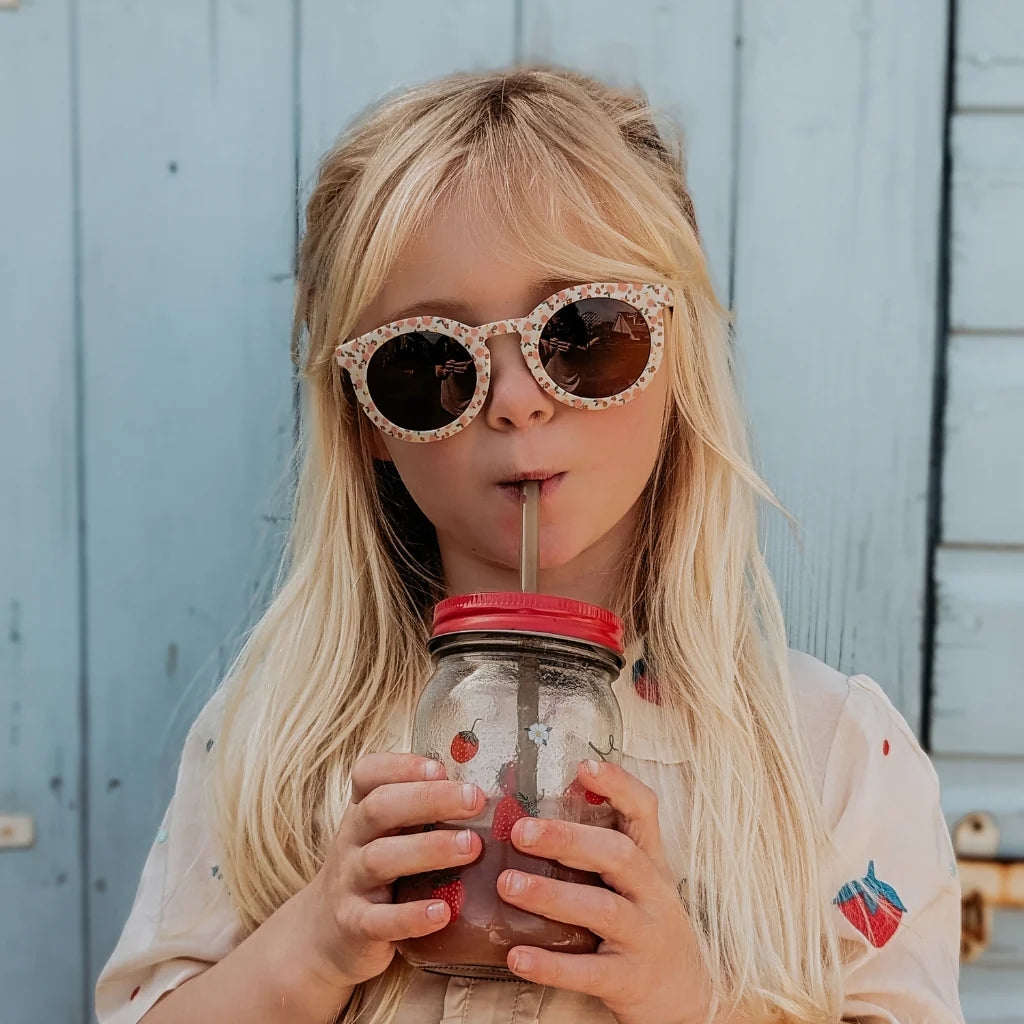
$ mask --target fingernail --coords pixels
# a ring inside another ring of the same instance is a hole
[[[519,872],[513,870],[507,873],[505,883],[505,889],[507,894],[512,895],[517,895],[523,892],[525,888],[525,876]]]
[[[429,760],[423,767],[423,772],[424,778],[431,780],[435,780],[439,778],[442,772],[443,768],[442,764],[435,760]]]
[[[455,844],[458,851],[462,853],[466,853],[470,852],[472,839],[470,830],[466,829],[459,831],[456,835],[455,840]]]
[[[520,845],[527,846],[533,845],[539,837],[541,831],[540,826],[534,819],[526,819],[521,827],[520,834]]]
[[[592,776],[597,777],[600,767],[598,762],[593,759],[587,759],[585,762],[587,772]]]
[[[445,908],[446,904],[442,901],[430,903],[426,911],[428,918],[436,922],[444,919],[445,913]]]
[[[532,966],[532,956],[524,951],[516,951],[512,957],[512,970],[518,973],[522,973],[528,971]]]
[[[473,784],[467,783],[462,785],[462,796],[464,805],[468,809],[474,808],[477,801],[477,787]]]

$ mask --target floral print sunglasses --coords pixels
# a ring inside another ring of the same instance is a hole
[[[540,386],[558,400],[574,408],[599,410],[628,402],[649,385],[660,364],[664,345],[664,310],[673,306],[670,288],[662,284],[590,283],[566,288],[549,297],[526,316],[472,327],[443,317],[417,316],[393,322],[337,345],[334,358],[349,373],[356,396],[371,421],[388,434],[405,441],[423,442],[448,438],[472,422],[484,404],[490,381],[490,353],[485,343],[490,337],[519,332],[524,359]]]

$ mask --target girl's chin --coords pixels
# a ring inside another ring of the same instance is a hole
[[[555,569],[570,563],[581,554],[584,548],[580,546],[578,533],[570,537],[570,531],[543,529],[541,533],[539,552],[539,572]],[[517,536],[511,550],[501,562],[514,571],[518,576],[520,565],[519,537]]]

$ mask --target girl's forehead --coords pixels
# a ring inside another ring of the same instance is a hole
[[[375,320],[370,328],[414,316],[437,316],[451,318],[471,326],[525,315],[550,296],[563,289],[584,282],[579,278],[539,277],[535,274],[516,278],[506,278],[501,281],[501,287],[495,288],[492,280],[482,289],[469,285],[461,291],[453,282],[433,291],[427,288],[394,288],[385,296],[384,290],[363,321]]]
[[[359,321],[357,334],[408,316],[431,315],[453,318],[471,326],[524,315],[545,299],[564,288],[596,279],[585,272],[571,273],[542,264],[525,252],[521,237],[503,227],[501,218],[491,209],[483,208],[475,201],[453,198],[430,212],[412,236],[402,246],[386,276],[385,281]]]

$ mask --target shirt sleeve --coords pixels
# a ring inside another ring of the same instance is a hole
[[[961,893],[954,852],[941,807],[939,781],[933,765],[908,724],[878,684],[866,675],[849,676],[849,688],[826,765],[822,804],[831,820],[838,859],[838,887],[833,901],[845,963],[845,988],[842,1021],[863,1024],[965,1024],[958,995]]]
[[[100,1024],[135,1024],[165,994],[222,958],[242,941],[244,930],[224,883],[211,825],[208,780],[219,726],[222,698],[219,690],[201,711],[185,739],[175,789],[146,860],[131,911],[116,946],[98,978],[95,993],[96,1013]]]

